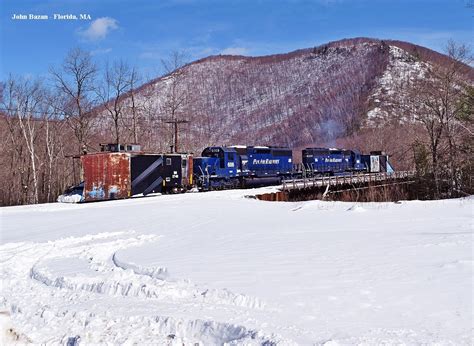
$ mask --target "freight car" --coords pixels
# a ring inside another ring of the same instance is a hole
[[[80,156],[84,181],[75,188],[69,190],[77,193],[80,186],[82,190],[81,201],[86,201],[84,202],[127,198],[136,195],[147,195],[151,193],[169,193],[189,189],[192,184],[192,154],[171,154],[149,153],[142,152],[138,145],[125,145],[103,144],[100,152]],[[59,200],[68,201],[62,195]]]

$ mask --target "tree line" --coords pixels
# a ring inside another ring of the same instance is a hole
[[[406,112],[413,112],[416,120],[420,125],[425,137],[417,136],[412,144],[416,171],[427,186],[427,193],[434,198],[464,196],[474,194],[474,88],[472,67],[473,59],[469,47],[465,45],[459,45],[450,41],[446,48],[446,54],[452,59],[445,65],[434,65],[429,68],[424,78],[417,79],[409,89],[408,99]]]
[[[393,112],[385,123],[372,126],[361,125],[360,119],[367,114],[367,98],[387,64],[388,46],[382,43],[378,46],[316,51],[302,58],[297,54],[275,61],[265,58],[242,62],[242,58],[209,58],[204,64],[197,63],[184,66],[187,56],[175,51],[163,62],[164,77],[149,81],[125,61],[118,60],[99,67],[88,52],[78,49],[71,49],[60,66],[51,67],[47,77],[34,79],[11,76],[0,84],[0,139],[2,143],[0,177],[0,205],[52,202],[68,186],[80,181],[79,155],[98,150],[100,142],[137,143],[149,151],[168,151],[174,143],[174,130],[167,122],[187,118],[193,122],[181,132],[179,149],[197,152],[207,145],[239,143],[285,145],[298,149],[303,146],[325,144],[316,142],[321,139],[364,151],[388,148],[398,169],[416,169],[424,186],[427,198],[454,197],[473,193],[473,149],[474,128],[473,111],[474,95],[471,51],[464,45],[449,43],[446,52],[449,58],[440,64],[428,64],[420,78],[403,78],[389,103]],[[308,78],[315,67],[321,66],[318,76]],[[339,59],[341,53],[347,61]]]
[[[116,143],[138,143],[146,134],[148,122],[153,122],[153,126],[164,128],[165,133],[173,134],[159,119],[178,116],[184,97],[177,89],[183,78],[178,74],[170,76],[171,92],[165,91],[169,113],[158,112],[154,104],[154,95],[150,93],[143,93],[137,98],[137,90],[146,80],[135,67],[119,59],[100,68],[89,52],[79,49],[71,49],[60,66],[51,67],[47,78],[29,78],[11,75],[0,84],[0,129],[2,144],[1,158],[3,163],[0,174],[3,183],[0,189],[0,205],[11,205],[48,202],[54,201],[64,189],[80,180],[80,169],[79,156],[98,149],[97,145],[104,140]],[[161,61],[166,75],[170,74],[185,63],[184,53],[173,52],[169,59]],[[165,138],[164,143],[172,142],[172,138]]]

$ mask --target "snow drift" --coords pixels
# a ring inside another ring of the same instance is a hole
[[[0,249],[2,280],[0,308],[11,314],[11,324],[17,334],[36,343],[142,343],[151,342],[175,344],[353,344],[408,343],[468,344],[472,341],[473,215],[473,198],[439,201],[365,204],[315,201],[296,203],[266,202],[245,198],[245,194],[273,190],[264,188],[255,191],[230,191],[164,196],[79,205],[59,204],[1,208],[2,242]]]

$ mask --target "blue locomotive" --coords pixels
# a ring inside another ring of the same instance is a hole
[[[332,175],[340,175],[356,173],[374,173],[383,172],[392,173],[394,171],[388,160],[388,155],[381,151],[373,151],[367,155],[363,155],[358,152],[359,151],[333,148],[307,148],[302,151],[302,160],[305,172],[307,176]]]
[[[295,172],[293,163],[292,150],[288,148],[279,147],[247,146],[232,146],[230,147],[209,147],[204,149],[201,156],[193,159],[193,172],[197,183],[200,188],[204,190],[243,187],[277,184],[283,179],[292,177]]]
[[[331,148],[307,148],[302,151],[302,160],[305,170],[310,175],[332,175],[343,174],[347,172],[361,172],[366,170],[365,166],[362,162],[362,158],[360,153],[354,150],[350,150]]]

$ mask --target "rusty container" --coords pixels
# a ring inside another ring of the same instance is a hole
[[[83,169],[84,179],[84,198],[86,202],[91,201],[95,201],[128,198],[131,194],[131,183],[130,179],[131,175],[131,154],[117,152],[115,153],[100,153],[84,155],[81,157],[81,161]]]

